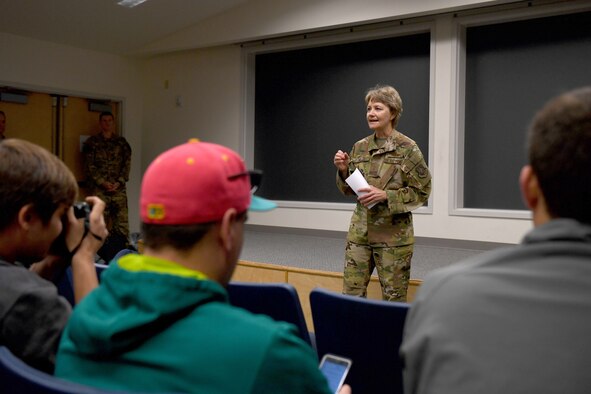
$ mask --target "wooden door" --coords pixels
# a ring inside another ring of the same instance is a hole
[[[42,93],[27,93],[27,104],[7,102],[0,102],[0,110],[4,111],[6,116],[6,125],[5,136],[8,138],[18,138],[32,142],[41,146],[55,153],[55,134],[56,113],[54,105],[55,98],[48,94]]]

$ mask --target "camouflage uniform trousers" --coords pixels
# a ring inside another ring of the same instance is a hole
[[[383,300],[405,302],[407,293],[410,275],[410,266],[414,248],[414,244],[395,247],[375,247],[347,242],[345,256],[344,280],[343,285],[343,294],[366,297],[367,293],[367,288],[372,272],[376,267],[381,287]]]
[[[103,200],[106,206],[105,209],[104,216],[110,235],[122,235],[127,241],[129,237],[128,206],[127,195],[125,190],[121,190],[114,193],[97,192],[97,196]]]

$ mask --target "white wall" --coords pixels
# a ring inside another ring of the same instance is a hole
[[[138,76],[138,62],[123,57],[96,52],[0,33],[0,52],[2,56],[0,63],[0,85],[16,87],[47,93],[61,93],[80,97],[111,98],[123,101],[123,131],[133,150],[130,180],[128,184],[128,196],[130,204],[129,219],[131,231],[139,231],[139,221],[136,201],[138,201],[140,180],[141,179],[142,101],[140,80]]]
[[[175,145],[185,142],[190,138],[198,138],[204,141],[216,142],[238,150],[239,146],[240,110],[240,58],[241,54],[239,46],[225,46],[215,48],[190,51],[159,56],[146,60],[143,68],[144,86],[144,96],[143,143],[142,147],[144,168],[162,151]],[[176,104],[180,99],[180,107]]]

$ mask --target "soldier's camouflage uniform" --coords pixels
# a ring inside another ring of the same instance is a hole
[[[368,209],[358,202],[353,213],[347,237],[345,260],[343,293],[365,297],[371,273],[376,267],[378,274],[384,300],[397,301],[405,301],[407,292],[410,273],[410,266],[414,245],[413,221],[411,211],[422,206],[428,200],[431,190],[431,174],[415,141],[395,130],[379,149],[374,133],[355,143],[350,154],[348,176],[358,168],[370,185],[386,191],[388,201],[381,202]],[[355,195],[337,170],[337,186],[344,195]]]
[[[105,201],[106,207],[104,215],[111,236],[117,234],[129,239],[128,206],[126,188],[126,183],[129,179],[131,159],[131,148],[125,138],[115,135],[110,138],[106,138],[100,133],[87,139],[83,148],[85,174],[89,192]],[[119,182],[121,186],[116,192],[108,192],[101,185],[105,182]]]

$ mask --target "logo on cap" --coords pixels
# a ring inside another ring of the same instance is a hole
[[[165,210],[164,205],[160,204],[148,204],[147,209],[147,216],[149,219],[156,220],[160,220],[164,219],[165,215]]]

